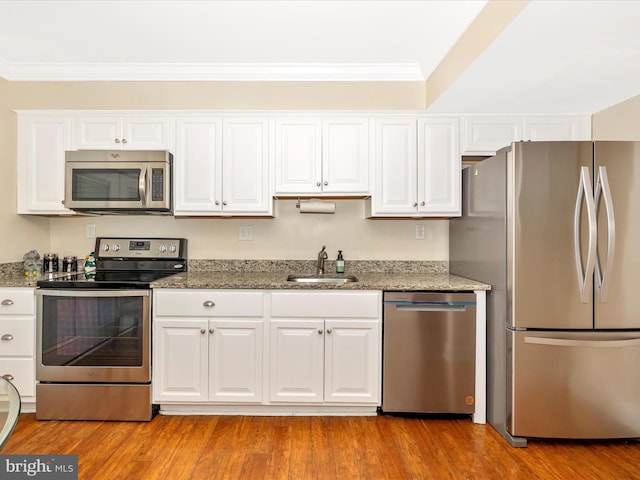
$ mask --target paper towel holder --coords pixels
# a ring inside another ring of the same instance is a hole
[[[299,196],[296,203],[296,208],[298,208],[301,214],[307,213],[324,214],[335,214],[335,209],[336,205],[335,202],[331,202],[316,198],[312,198],[307,200],[302,200]]]

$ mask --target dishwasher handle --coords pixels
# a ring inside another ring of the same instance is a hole
[[[463,304],[453,304],[431,303],[433,304],[425,303],[418,304],[396,304],[395,306],[397,310],[402,311],[426,312],[449,311],[466,311],[467,305]]]

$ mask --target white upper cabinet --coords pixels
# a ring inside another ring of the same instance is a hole
[[[72,118],[67,115],[60,115],[24,114],[18,113],[17,177],[17,214],[71,215],[75,212],[65,208],[63,204],[64,194],[64,171],[65,151],[71,149],[72,141]]]
[[[528,115],[492,116],[479,115],[461,117],[461,124],[460,147],[463,155],[493,155],[498,150],[516,141],[575,141],[591,139],[591,118],[587,115]]]
[[[134,150],[171,150],[171,117],[159,116],[139,116],[135,115],[125,116],[101,114],[102,115],[82,115],[77,117],[77,149],[111,149]]]
[[[377,118],[375,126],[375,187],[371,198],[367,200],[367,216],[372,217],[447,217],[460,215],[460,158],[458,146],[458,120],[454,117],[426,117],[417,119],[413,117]]]
[[[233,118],[184,116],[177,119],[177,147],[174,161],[175,181],[175,203],[174,214],[179,215],[258,215],[271,216],[273,212],[273,202],[270,187],[270,164],[269,119],[262,117],[241,117]]]
[[[369,118],[345,115],[332,117],[284,117],[276,119],[276,168],[275,195],[310,194],[366,195],[369,191]]]
[[[176,154],[174,160],[174,193],[175,203],[174,210],[175,214],[192,215],[204,215],[221,211],[222,169],[222,118],[216,117],[179,117],[176,122],[177,130],[177,137]]]

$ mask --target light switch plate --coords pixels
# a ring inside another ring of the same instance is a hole
[[[425,239],[425,225],[423,224],[416,224],[415,237],[415,238],[421,240]]]
[[[251,226],[240,226],[238,232],[238,237],[240,241],[252,241],[253,239],[253,227]]]
[[[96,225],[94,224],[87,224],[86,227],[86,238],[96,238]]]

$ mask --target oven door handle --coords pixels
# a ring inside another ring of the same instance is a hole
[[[78,288],[66,289],[44,288],[37,288],[34,294],[41,296],[52,296],[75,297],[149,297],[151,293],[151,290],[145,289],[128,289],[106,290],[98,288]]]

